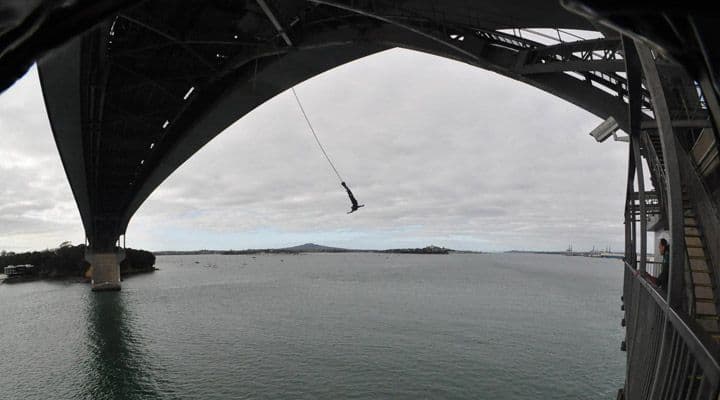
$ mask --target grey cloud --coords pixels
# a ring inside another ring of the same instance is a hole
[[[581,109],[526,85],[463,64],[405,50],[392,50],[336,69],[300,85],[296,88],[327,150],[365,208],[352,216],[344,215],[350,203],[313,140],[290,93],[281,94],[243,118],[189,160],[146,201],[130,225],[128,236],[145,240],[134,245],[156,249],[174,247],[172,240],[159,237],[191,232],[199,238],[263,231],[310,235],[317,232],[337,232],[336,244],[383,247],[387,243],[463,245],[478,249],[561,248],[573,240],[578,247],[611,242],[618,247],[622,239],[622,211],[627,148],[619,143],[596,144],[587,134],[600,120]],[[13,112],[0,111],[0,126],[12,126],[14,142],[4,150],[11,168],[22,168],[23,179],[10,178],[13,194],[22,193],[43,200],[26,206],[9,200],[0,189],[0,204],[10,204],[13,211],[0,211],[0,218],[18,214],[33,221],[65,226],[75,232],[80,223],[46,123],[37,85],[21,83],[18,98],[7,100],[10,92],[0,97],[0,101],[13,101]],[[0,239],[12,242],[14,235],[0,232]],[[0,175],[9,174],[0,160]],[[53,243],[64,238],[42,236]],[[24,114],[22,119],[10,120],[12,114]],[[267,246],[278,245],[270,237]],[[238,242],[233,248],[247,247]]]

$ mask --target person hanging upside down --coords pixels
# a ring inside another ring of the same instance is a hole
[[[345,189],[349,197],[352,204],[351,209],[348,213],[349,214],[350,214],[358,210],[359,208],[364,207],[364,203],[363,205],[359,205],[352,192],[348,187],[345,182],[341,182],[341,184]]]

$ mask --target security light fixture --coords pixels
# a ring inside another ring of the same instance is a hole
[[[610,116],[589,133],[594,137],[597,142],[603,142],[616,132],[619,128],[617,121],[611,116]]]

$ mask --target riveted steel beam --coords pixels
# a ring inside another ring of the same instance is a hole
[[[685,253],[684,240],[684,223],[682,199],[682,183],[680,175],[677,144],[661,79],[652,52],[645,45],[635,42],[635,46],[645,77],[645,84],[651,94],[651,98],[660,136],[665,166],[667,201],[666,205],[670,231],[670,266],[667,299],[669,304],[678,311],[682,304]]]
[[[423,31],[412,26],[378,14],[365,10],[335,1],[321,0],[308,0],[313,3],[324,5],[347,11],[371,18],[399,27],[436,42],[465,56],[475,60],[480,59],[477,55],[467,51],[461,47],[454,44],[449,41]]]
[[[580,72],[592,71],[607,72],[621,72],[625,71],[625,63],[621,60],[569,60],[565,61],[560,61],[544,63],[527,64],[520,67],[517,71],[522,74],[560,73],[565,71]]]
[[[283,27],[277,19],[274,14],[270,8],[264,0],[256,0],[258,4],[266,15],[285,42],[285,43],[292,48],[293,44],[288,35]]]

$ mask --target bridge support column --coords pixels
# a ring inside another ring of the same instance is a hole
[[[125,254],[124,250],[107,251],[96,251],[88,249],[85,255],[85,259],[91,264],[92,291],[116,291],[121,289],[120,263],[125,259]]]

